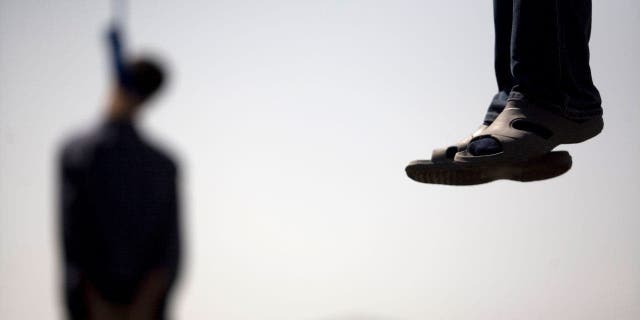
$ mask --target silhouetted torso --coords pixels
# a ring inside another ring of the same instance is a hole
[[[177,196],[177,166],[171,158],[142,139],[132,124],[127,122],[106,122],[88,134],[71,139],[63,148],[61,162],[62,229],[65,264],[65,281],[68,307],[72,316],[82,318],[87,311],[86,292],[88,287],[92,288],[108,301],[123,305],[131,303],[145,278],[154,270],[165,270],[167,284],[162,304],[176,275],[179,257],[179,222]]]

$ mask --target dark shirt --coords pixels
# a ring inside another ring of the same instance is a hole
[[[177,165],[169,156],[144,140],[130,122],[107,122],[87,134],[77,136],[65,144],[60,158],[61,206],[61,219],[67,303],[71,313],[83,314],[83,288],[88,283],[98,291],[107,300],[122,304],[130,303],[144,277],[152,270],[160,268],[167,269],[171,283],[177,274],[179,255],[179,213],[177,191]]]

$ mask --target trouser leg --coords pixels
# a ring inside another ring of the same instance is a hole
[[[513,90],[523,94],[532,100],[545,104],[560,106],[566,104],[565,97],[562,91],[561,84],[562,75],[560,53],[560,30],[557,0],[514,0],[514,11],[511,47],[511,67],[515,85]]]
[[[498,92],[493,98],[486,114],[484,122],[487,125],[491,124],[504,108],[509,94],[514,84],[513,78],[511,72],[511,43],[513,8],[513,0],[493,0],[494,22],[494,35],[495,39],[494,50],[494,62],[495,72],[498,88]]]
[[[514,0],[512,39],[511,40],[511,69],[515,85],[511,97],[518,100],[523,95],[528,99],[556,110],[571,118],[579,119],[601,114],[600,97],[592,81],[589,65],[589,51],[588,46],[591,24],[591,0]]]
[[[563,73],[561,81],[563,89],[568,98],[565,107],[565,113],[568,117],[580,120],[596,116],[600,116],[602,112],[600,95],[593,82],[589,62],[590,58],[589,43],[591,33],[592,1],[588,0],[558,0],[560,16],[561,36],[562,45],[560,53]]]

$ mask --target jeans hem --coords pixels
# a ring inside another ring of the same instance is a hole
[[[603,110],[601,106],[593,107],[586,107],[579,108],[568,105],[569,106],[562,106],[555,104],[543,103],[539,103],[540,106],[550,111],[560,115],[571,120],[579,121],[591,119],[597,117],[602,117],[603,113]],[[509,95],[507,101],[521,101],[525,102],[530,101],[525,95],[521,93],[516,91],[512,91]]]

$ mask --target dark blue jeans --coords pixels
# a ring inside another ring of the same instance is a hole
[[[527,99],[555,111],[568,118],[578,121],[602,115],[601,100],[600,95],[593,83],[589,63],[589,42],[591,30],[592,0],[494,0],[495,52],[495,69],[499,92],[494,97],[485,118],[485,124],[490,124],[504,108],[508,99]]]

